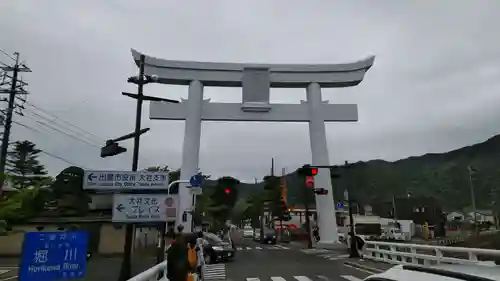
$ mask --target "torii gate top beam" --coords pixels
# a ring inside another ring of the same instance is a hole
[[[204,86],[227,87],[242,87],[243,74],[245,69],[253,68],[269,70],[269,83],[270,87],[281,88],[305,88],[312,82],[318,83],[321,87],[328,88],[333,88],[355,86],[362,81],[366,72],[373,64],[374,60],[374,55],[356,62],[343,64],[322,64],[318,65],[300,64],[255,64],[233,63],[196,62],[190,61],[177,61],[161,59],[149,56],[145,57],[145,75],[158,75],[158,83],[180,85],[189,85],[190,81],[197,80],[202,82]],[[132,48],[132,55],[137,64],[141,54]]]

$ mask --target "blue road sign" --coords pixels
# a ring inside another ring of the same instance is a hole
[[[343,203],[339,201],[336,206],[338,210],[339,209],[342,209],[343,207]]]
[[[190,186],[193,187],[201,187],[202,179],[202,173],[200,172],[192,176],[191,175],[190,182]]]
[[[88,236],[88,232],[84,231],[77,231],[73,232],[29,232],[25,234],[21,258],[21,263],[19,271],[19,281],[51,281],[68,280],[77,278],[81,278],[85,275],[87,255]]]

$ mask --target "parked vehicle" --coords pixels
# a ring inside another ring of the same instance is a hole
[[[406,239],[406,237],[404,233],[402,233],[401,229],[393,227],[385,229],[383,229],[381,236],[380,234],[380,239],[391,240],[401,241],[405,241]]]

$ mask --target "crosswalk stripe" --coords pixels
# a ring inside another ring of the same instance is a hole
[[[253,248],[249,247],[246,247],[247,250],[251,250]]]
[[[213,264],[211,265],[205,265],[203,269],[203,279],[206,280],[225,280],[226,278],[226,273],[225,264]]]
[[[246,278],[247,281],[260,281],[260,279],[258,278],[253,277],[249,278]]]
[[[260,247],[255,247],[255,249],[259,250],[263,249]]]
[[[362,281],[362,279],[355,277],[351,275],[341,275],[341,277],[349,281]]]
[[[305,276],[292,276],[298,281],[312,281],[311,279]]]
[[[7,273],[10,271],[8,270],[4,270],[0,269],[0,275],[5,274],[3,273]]]
[[[271,280],[274,281],[286,281],[286,279],[282,277],[278,277],[280,276],[276,277],[271,277]]]

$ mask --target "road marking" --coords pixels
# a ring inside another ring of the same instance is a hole
[[[371,275],[374,274],[375,274],[375,273],[364,269],[349,265],[345,264],[343,265],[345,266],[353,269],[357,269],[356,270],[371,274]]]
[[[243,250],[243,248],[239,247],[237,247],[238,252],[239,251]]]
[[[351,275],[341,275],[341,277],[347,280],[352,281],[362,281],[362,279],[355,277]]]
[[[260,281],[260,279],[258,278],[251,277],[253,278],[246,278],[247,281]]]
[[[246,247],[246,250],[251,250],[253,248],[249,247]]]
[[[213,264],[211,265],[205,265],[203,269],[203,279],[206,280],[225,280],[226,278],[226,273],[225,264]]]
[[[298,281],[312,281],[311,279],[305,276],[292,276]]]
[[[4,274],[10,271],[11,270],[6,270],[0,269],[0,275]]]
[[[282,249],[290,249],[288,247],[281,245],[276,245],[274,246]]]
[[[271,277],[271,280],[274,281],[286,281],[286,279],[282,277]]]
[[[17,276],[10,276],[12,277],[3,278],[5,279],[0,279],[0,281],[5,281],[15,279],[19,277]]]
[[[332,253],[332,251],[331,250],[323,249],[302,249],[301,251],[306,254],[313,254],[328,253]]]
[[[263,250],[262,249],[261,247],[255,247],[255,249],[259,250]]]
[[[329,280],[326,276],[320,275],[315,276],[319,279],[323,280],[324,281],[329,281]]]

